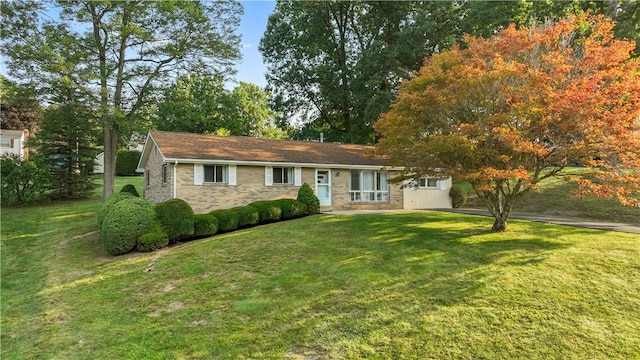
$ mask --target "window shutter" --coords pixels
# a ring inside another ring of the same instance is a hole
[[[273,184],[273,167],[269,166],[265,166],[265,186],[272,186]]]
[[[14,143],[14,139],[10,139],[10,148],[14,148],[15,144]]]
[[[194,185],[203,185],[204,179],[204,168],[203,164],[194,164]]]
[[[236,165],[229,165],[228,168],[228,185],[232,185],[233,186],[237,185],[237,169]]]
[[[295,180],[294,185],[297,186],[301,186],[302,184],[302,171],[301,167],[295,167],[294,170],[294,178]]]

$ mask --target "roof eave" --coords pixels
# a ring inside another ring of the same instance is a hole
[[[179,162],[177,163],[204,164],[219,164],[253,166],[272,166],[295,167],[318,168],[345,169],[365,169],[378,170],[382,169],[389,170],[402,170],[405,168],[399,167],[394,167],[386,165],[373,165],[351,164],[333,164],[311,163],[302,163],[275,161],[271,162],[263,161],[245,161],[217,159],[213,160],[209,159],[167,158],[163,158],[163,162],[170,163]]]

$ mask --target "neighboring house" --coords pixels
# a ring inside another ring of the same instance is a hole
[[[104,174],[104,152],[100,152],[102,153],[97,154],[95,159],[94,160],[93,174]]]
[[[28,158],[28,150],[24,144],[29,135],[29,130],[10,130],[0,129],[0,156],[8,154],[15,155],[20,157],[20,159],[27,160]]]
[[[96,157],[94,161],[93,174],[104,174],[104,152],[100,152]],[[136,142],[141,135],[132,135],[132,139],[129,144],[128,150],[137,150],[142,152],[143,148],[143,144]]]
[[[413,190],[387,183],[389,179],[397,175],[400,169],[387,167],[384,158],[371,156],[373,148],[368,146],[304,141],[281,140],[249,137],[207,135],[153,131],[148,134],[138,168],[138,172],[144,172],[144,197],[155,203],[178,197],[188,202],[197,214],[217,209],[245,205],[255,201],[282,198],[295,198],[302,183],[310,184],[325,210],[429,208],[452,207],[448,196],[451,180],[439,181],[425,178],[423,186]]]

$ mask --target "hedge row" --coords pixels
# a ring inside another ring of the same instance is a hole
[[[207,214],[195,215],[189,204],[180,199],[174,199],[154,205],[147,200],[134,195],[130,187],[126,186],[121,192],[112,196],[104,201],[98,213],[98,222],[101,238],[105,251],[112,255],[124,254],[134,249],[141,251],[153,251],[174,243],[214,235],[219,232],[228,232],[261,224],[300,217],[318,212],[319,202],[306,194],[302,195],[302,201],[291,199],[283,199],[254,202],[246,206],[240,206],[228,209],[214,210]],[[300,192],[305,193],[302,186],[297,198],[301,199]]]

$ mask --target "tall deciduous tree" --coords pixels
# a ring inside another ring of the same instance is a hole
[[[253,84],[242,82],[231,91],[224,89],[223,79],[219,77],[193,74],[182,76],[165,91],[164,98],[158,105],[156,124],[159,130],[214,134],[219,133],[234,135],[265,137],[283,137],[285,133],[276,126],[275,121],[277,113],[271,110],[270,105],[271,101],[268,92]]]
[[[614,22],[601,17],[574,16],[554,24],[530,28],[510,26],[489,39],[465,37],[466,49],[454,48],[429,58],[416,77],[402,84],[397,100],[389,111],[375,124],[381,138],[376,151],[388,156],[393,165],[404,166],[406,170],[400,180],[430,175],[439,176],[451,175],[461,180],[468,180],[495,218],[493,230],[504,231],[514,202],[541,181],[560,174],[567,164],[575,163],[584,164],[586,169],[582,177],[570,179],[579,183],[581,193],[616,198],[623,204],[637,207],[640,193],[640,61],[630,59],[635,43],[613,39]]]
[[[269,19],[267,29],[261,41],[260,48],[269,71],[267,78],[279,106],[277,110],[284,112],[285,116],[306,123],[314,123],[327,129],[326,133],[328,140],[365,143],[372,143],[374,139],[372,125],[380,113],[386,111],[393,97],[393,91],[400,82],[406,79],[419,68],[425,56],[450,45],[454,38],[456,2],[398,2],[376,1],[366,2],[344,1],[284,1],[278,1],[274,12]]]
[[[93,108],[97,109],[102,128],[105,158],[104,197],[113,193],[114,167],[119,137],[124,124],[136,118],[148,99],[163,82],[182,73],[203,71],[229,74],[233,72],[230,66],[239,58],[239,37],[233,32],[239,23],[241,7],[235,0],[210,2],[190,1],[61,1],[51,2],[19,1],[2,3],[3,27],[3,50],[9,59],[8,66],[13,77],[37,85],[47,94],[47,88],[55,87],[57,79],[70,78],[75,87],[85,93]]]
[[[638,42],[640,38],[640,0],[609,0],[587,1],[579,0],[557,1],[491,1],[491,2],[468,0],[460,3],[460,35],[465,34],[487,37],[494,35],[500,30],[512,23],[520,25],[527,25],[533,21],[543,22],[548,19],[557,20],[564,18],[572,14],[579,14],[587,12],[594,14],[602,14],[615,20],[614,35],[619,39],[626,39]]]
[[[219,129],[224,127],[224,121],[222,111],[225,93],[223,81],[220,77],[194,74],[181,76],[164,91],[163,99],[159,102],[155,121],[157,129],[165,131],[177,131],[197,133],[214,133]]]

